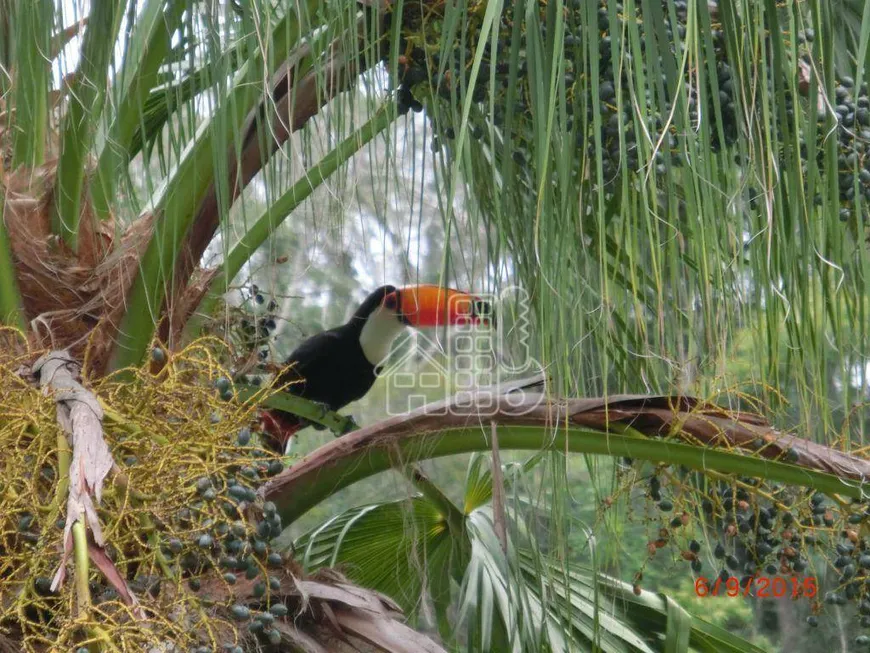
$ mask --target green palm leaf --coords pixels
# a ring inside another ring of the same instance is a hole
[[[485,485],[489,478],[486,456],[478,454],[471,458],[466,483],[464,529],[452,533],[438,504],[424,496],[354,508],[333,517],[296,540],[294,546],[308,569],[337,566],[357,583],[390,595],[411,613],[420,615],[423,603],[432,600],[443,639],[462,642],[463,651],[588,651],[665,653],[718,651],[722,652],[761,651],[741,638],[691,615],[669,597],[646,591],[635,594],[631,586],[583,565],[558,563],[540,551],[513,509],[508,548],[504,551],[495,530]],[[543,460],[536,455],[520,466],[506,466],[505,477],[516,480]],[[521,498],[515,505],[528,509],[531,504]]]

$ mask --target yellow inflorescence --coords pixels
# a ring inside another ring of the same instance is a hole
[[[57,593],[49,592],[50,582],[60,564],[66,499],[58,489],[58,441],[63,442],[53,400],[17,372],[35,359],[35,353],[15,354],[27,349],[23,346],[0,349],[0,610],[0,636],[25,651],[72,650],[87,645],[93,650],[141,651],[167,641],[183,649],[203,644],[215,649],[238,638],[234,626],[216,617],[210,599],[190,589],[190,580],[209,567],[220,568],[221,548],[200,546],[199,537],[210,535],[218,542],[232,530],[243,540],[252,530],[236,508],[239,499],[228,492],[228,479],[235,478],[236,493],[255,489],[269,473],[275,473],[276,457],[252,442],[240,445],[239,432],[251,424],[256,407],[220,399],[214,381],[229,374],[218,363],[222,353],[219,341],[201,340],[170,357],[160,374],[151,374],[146,366],[122,380],[113,377],[82,381],[99,399],[105,410],[104,433],[120,471],[108,481],[99,512],[109,557],[130,584],[147,618],[137,620],[94,564],[90,567],[91,606],[86,614],[78,614],[71,560],[65,584]],[[147,589],[159,578],[160,592]],[[0,338],[15,339],[14,332],[4,331]]]

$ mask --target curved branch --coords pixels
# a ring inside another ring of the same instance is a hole
[[[855,497],[861,496],[863,479],[870,478],[870,462],[776,430],[755,414],[732,414],[719,407],[686,397],[619,395],[606,398],[549,400],[543,394],[478,392],[464,395],[368,426],[325,445],[271,480],[259,490],[264,499],[276,502],[285,524],[292,522],[327,496],[375,473],[423,459],[489,449],[489,424],[497,422],[500,449],[536,450],[547,449],[631,457],[764,478]]]

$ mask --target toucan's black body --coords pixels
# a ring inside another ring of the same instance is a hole
[[[375,366],[366,359],[360,346],[358,335],[350,325],[342,326],[314,335],[299,346],[285,362],[285,366],[290,366],[278,379],[279,384],[294,382],[285,390],[292,394],[327,405],[329,409],[335,411],[362,397],[369,391],[375,380]]]
[[[361,398],[369,391],[376,379],[376,366],[365,357],[360,341],[363,326],[372,312],[379,307],[388,294],[396,291],[395,287],[388,285],[378,289],[369,295],[346,324],[311,336],[298,346],[284,362],[285,369],[277,379],[277,385],[291,384],[284,391],[294,395],[323,404],[333,411],[337,411],[348,404]],[[283,432],[290,432],[303,426],[305,422],[295,415],[273,409],[268,412]],[[275,442],[275,448],[283,448],[283,443]]]

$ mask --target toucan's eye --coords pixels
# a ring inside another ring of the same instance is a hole
[[[397,297],[395,292],[387,294],[385,298],[383,304],[387,308],[393,310],[397,309]]]

